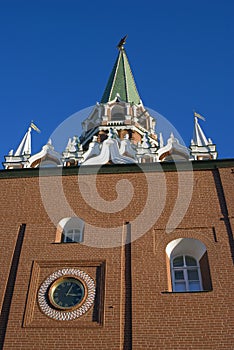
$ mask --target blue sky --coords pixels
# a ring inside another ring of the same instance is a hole
[[[100,100],[117,54],[116,46],[121,37],[128,33],[126,49],[139,91],[144,105],[159,112],[175,126],[183,138],[185,143],[189,145],[193,130],[193,108],[206,117],[206,122],[200,122],[206,134],[216,143],[220,158],[232,158],[234,154],[233,146],[234,106],[234,0],[195,0],[179,0],[117,1],[39,0],[0,0],[0,102],[1,130],[0,144],[1,162],[10,149],[16,149],[32,119],[43,132],[40,134],[33,133],[33,153],[39,151],[59,124],[76,112],[92,105]],[[82,115],[74,133],[80,135]]]

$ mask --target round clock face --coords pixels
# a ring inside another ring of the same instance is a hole
[[[93,306],[95,299],[95,291],[96,289],[94,281],[88,274],[81,270],[74,268],[66,268],[55,271],[47,277],[41,285],[38,291],[38,303],[41,310],[45,315],[53,319],[61,321],[68,321],[76,319],[80,317],[88,311]]]
[[[65,276],[56,280],[51,286],[49,290],[49,298],[50,302],[55,308],[63,310],[72,310],[76,308],[81,304],[84,299],[85,295],[85,288],[83,284],[79,279],[72,277],[65,277]]]

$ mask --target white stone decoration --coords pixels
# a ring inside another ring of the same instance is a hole
[[[124,137],[124,139],[120,141],[120,147],[119,151],[121,155],[125,155],[132,158],[136,159],[136,149],[135,149],[133,144],[130,142],[129,138],[129,134],[126,134]]]
[[[93,279],[86,273],[78,269],[70,268],[63,268],[65,269],[58,270],[51,274],[42,284],[39,289],[38,294],[38,300],[39,306],[42,312],[49,317],[56,320],[63,321],[70,321],[80,317],[88,311],[94,303],[95,297],[95,284]],[[50,285],[57,279],[65,276],[70,276],[77,277],[86,285],[87,289],[87,296],[84,302],[81,306],[74,310],[70,311],[63,311],[57,310],[50,306],[48,302],[48,298],[47,296]]]
[[[158,161],[164,161],[167,156],[172,156],[172,159],[180,160],[189,160],[190,158],[190,153],[187,147],[184,146],[180,144],[178,139],[174,137],[174,135],[172,132],[171,134],[168,140],[167,139],[167,144],[161,148],[157,151],[158,159]]]
[[[41,151],[38,153],[32,156],[28,159],[28,163],[26,166],[27,168],[31,168],[33,164],[34,163],[38,161],[39,161],[38,165],[36,166],[40,166],[39,165],[44,167],[50,165],[50,166],[54,166],[54,164],[57,164],[57,166],[62,166],[61,158],[61,154],[57,152],[54,150],[54,146],[52,145],[52,141],[53,140],[49,139],[46,145],[43,146]],[[44,161],[41,164],[40,162],[42,160],[47,158],[45,157],[49,157],[50,160],[48,162]]]
[[[97,136],[93,136],[93,139],[91,143],[90,141],[89,148],[83,155],[83,161],[87,161],[85,160],[91,158],[100,154],[100,145],[97,140],[98,139]]]
[[[112,129],[110,129],[108,134],[108,138],[104,141],[103,141],[101,150],[99,155],[91,158],[86,159],[82,164],[83,165],[94,165],[105,164],[111,161],[115,164],[127,164],[136,163],[136,161],[132,158],[120,154],[120,150],[119,148],[118,141],[114,138],[114,134]]]

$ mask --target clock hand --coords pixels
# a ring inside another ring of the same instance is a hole
[[[65,296],[71,295],[69,294],[73,286],[72,284],[71,286]]]
[[[79,294],[66,294],[69,296],[79,296]]]

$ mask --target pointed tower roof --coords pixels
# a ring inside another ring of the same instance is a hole
[[[24,136],[14,155],[15,156],[31,155],[31,127],[29,127],[28,130]]]
[[[194,124],[194,128],[193,141],[195,145],[200,146],[207,146],[209,143],[201,127],[198,122],[198,118],[196,116],[194,119],[195,123]]]
[[[121,100],[127,102],[138,104],[140,103],[140,98],[134,79],[130,65],[124,48],[125,41],[126,37],[124,37],[118,45],[119,53],[111,73],[103,95],[100,103],[107,103],[115,99],[117,94],[119,95]]]

